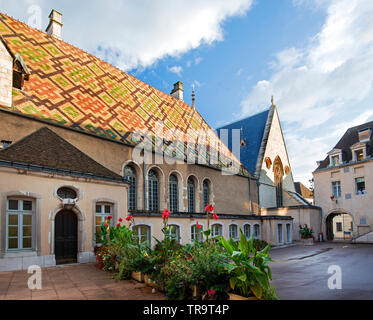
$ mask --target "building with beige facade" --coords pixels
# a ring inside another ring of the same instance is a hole
[[[322,208],[323,214],[323,229],[328,240],[339,239],[349,240],[353,239],[359,242],[373,242],[373,238],[370,234],[373,226],[373,211],[372,198],[370,195],[373,189],[373,146],[372,142],[373,136],[373,122],[370,122],[348,129],[336,146],[329,152],[325,160],[319,162],[318,167],[314,173],[315,199],[315,203]]]
[[[26,269],[29,265],[51,266],[68,263],[93,261],[97,229],[106,218],[111,217],[114,224],[130,215],[136,220],[132,230],[143,241],[154,244],[154,237],[161,239],[162,211],[170,208],[170,233],[183,244],[198,240],[197,223],[207,229],[205,204],[213,204],[219,217],[219,221],[212,221],[211,229],[214,236],[221,235],[237,239],[241,228],[246,236],[267,240],[274,245],[290,244],[298,237],[298,223],[312,223],[319,209],[308,205],[295,191],[291,169],[277,111],[273,105],[266,114],[260,138],[248,135],[238,146],[242,156],[252,149],[256,157],[254,168],[246,164],[215,133],[198,112],[194,101],[191,107],[183,101],[183,86],[181,82],[176,83],[170,96],[89,54],[61,40],[62,15],[53,10],[46,33],[32,28],[4,14],[0,14],[0,236],[0,271]]]

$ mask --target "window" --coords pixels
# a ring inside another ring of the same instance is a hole
[[[288,244],[292,242],[292,228],[291,224],[287,224],[286,227],[286,241]]]
[[[278,224],[277,227],[277,233],[278,243],[281,244],[283,243],[283,226],[282,224]]]
[[[341,192],[341,185],[340,181],[334,181],[336,182],[332,182],[332,191],[334,198],[338,199],[339,198],[340,198],[342,193]]]
[[[251,225],[247,224],[245,225],[244,226],[244,233],[247,239],[251,239]]]
[[[361,148],[360,150],[355,151],[355,160],[358,161],[363,161],[364,159],[364,152]]]
[[[212,232],[212,237],[218,237],[223,235],[223,229],[222,225],[218,224],[213,224],[211,228]]]
[[[210,205],[210,190],[208,181],[205,180],[203,183],[203,208],[205,208],[209,203]]]
[[[238,226],[233,224],[229,226],[229,237],[234,240],[237,240],[238,238]]]
[[[130,184],[130,186],[128,190],[128,210],[136,210],[137,208],[137,190],[136,192],[137,186],[137,178],[135,170],[130,166],[127,166],[124,170],[124,176],[128,181]]]
[[[0,149],[4,148],[3,149],[7,147],[13,143],[11,141],[3,140],[1,142]]]
[[[169,179],[169,192],[170,210],[172,212],[178,212],[178,181],[176,176],[172,174]]]
[[[196,224],[191,227],[191,240],[194,241],[202,241],[203,239],[203,226],[202,229],[198,229]]]
[[[194,182],[192,178],[189,178],[187,184],[188,203],[188,212],[190,213],[194,213],[195,211],[195,186]]]
[[[13,71],[13,88],[15,88],[21,90],[23,89],[24,78],[22,73],[21,72]]]
[[[136,239],[139,243],[145,243],[149,245],[151,244],[151,229],[149,226],[143,225],[137,225],[139,226],[135,226],[132,228],[133,234]]]
[[[113,215],[113,206],[110,204],[97,203],[95,212],[96,212],[95,222],[96,226],[96,233],[99,233],[101,230],[102,223],[104,223],[108,218],[108,217]],[[112,225],[112,220],[110,222]]]
[[[152,211],[159,211],[159,184],[158,177],[155,171],[154,170],[150,170],[148,176],[148,198],[149,196],[148,202],[149,210]]]
[[[342,232],[343,230],[342,223],[341,222],[337,222],[336,224],[336,228],[337,232]]]
[[[332,162],[332,166],[339,166],[340,164],[340,156],[338,155],[333,156],[331,158]]]
[[[257,224],[255,225],[254,226],[254,238],[256,239],[260,239],[261,235],[260,230],[260,226],[261,225]]]
[[[364,226],[367,225],[367,218],[366,217],[362,217],[361,219],[360,217],[360,225]]]
[[[7,214],[6,218],[7,228],[7,250],[13,251],[14,250],[32,250],[34,245],[34,202],[30,200],[12,199],[7,200]]]
[[[168,233],[171,239],[175,240],[180,243],[181,238],[180,235],[180,227],[176,225],[169,225],[169,228]]]
[[[71,188],[66,187],[62,187],[57,190],[57,195],[62,199],[77,199],[78,197],[77,192]]]
[[[366,194],[365,183],[365,178],[363,177],[359,178],[356,178],[355,180],[356,190],[356,194],[360,195],[365,194]]]

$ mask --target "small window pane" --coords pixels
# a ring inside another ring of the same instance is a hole
[[[9,249],[18,249],[18,238],[11,238],[13,239],[8,239],[8,245]]]
[[[8,220],[8,225],[10,225],[14,226],[18,225],[18,215],[9,215]]]
[[[244,233],[247,239],[250,239],[251,237],[251,226],[249,225],[245,225],[244,228]]]
[[[32,211],[32,201],[23,201],[23,211]]]
[[[100,205],[96,205],[96,213],[102,213],[102,206]]]
[[[23,215],[23,225],[27,226],[31,226],[32,224],[32,216],[30,215]]]
[[[23,248],[26,249],[31,249],[32,247],[32,238],[24,238],[23,241]]]
[[[9,210],[18,210],[18,200],[9,200]]]
[[[8,236],[11,237],[18,237],[18,227],[8,227]]]
[[[32,237],[32,227],[23,227],[23,236],[26,237]]]
[[[111,214],[112,210],[111,212],[111,206],[109,205],[105,205],[105,213],[107,214]]]

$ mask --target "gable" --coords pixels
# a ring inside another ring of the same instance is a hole
[[[260,168],[259,182],[266,184],[273,185],[275,180],[273,168],[275,161],[280,161],[282,164],[283,174],[284,172],[283,188],[288,191],[295,192],[294,182],[289,159],[286,145],[283,134],[279,116],[277,110],[275,106],[271,107],[273,114],[269,129],[268,135],[266,141],[264,150],[265,150],[258,160],[260,163]],[[266,159],[272,160],[270,162],[266,161]],[[270,167],[268,164],[270,163]]]
[[[13,58],[6,45],[0,36],[0,105],[5,107],[10,108],[12,104],[12,78],[13,62]]]

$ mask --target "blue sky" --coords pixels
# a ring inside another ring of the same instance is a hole
[[[215,128],[261,111],[269,107],[272,94],[280,114],[295,179],[307,183],[316,167],[316,161],[323,159],[349,127],[373,120],[373,25],[372,21],[373,1],[369,0],[181,0],[108,0],[104,2],[97,0],[88,1],[26,0],[0,0],[0,10],[41,29],[46,27],[50,10],[54,8],[63,13],[63,36],[64,40],[99,56],[162,91],[170,93],[174,83],[180,80],[184,82],[186,103],[191,103],[192,83],[196,86],[196,102],[198,110],[209,124]]]

